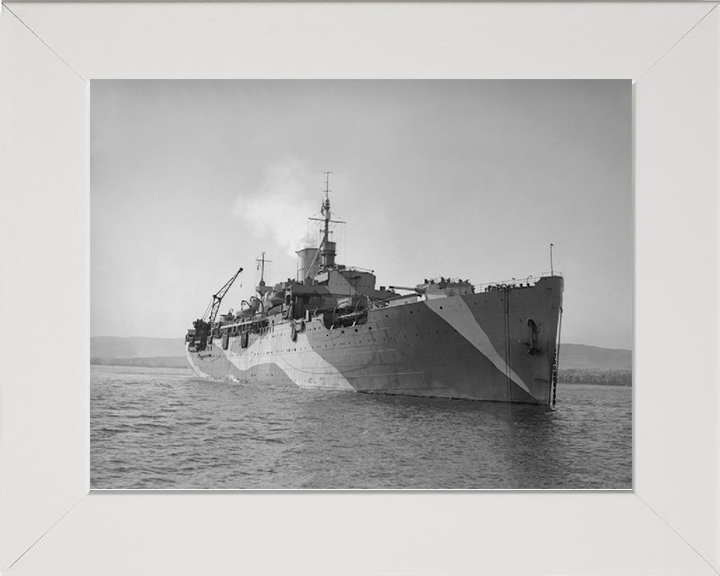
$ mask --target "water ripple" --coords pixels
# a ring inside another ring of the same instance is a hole
[[[474,488],[631,488],[631,389],[625,388],[561,384],[556,411],[540,407],[304,390],[282,384],[224,384],[193,379],[187,370],[93,366],[91,392],[91,484],[93,488]]]

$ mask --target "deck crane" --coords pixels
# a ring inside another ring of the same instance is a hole
[[[206,310],[202,320],[212,326],[217,316],[222,299],[226,294],[238,276],[243,270],[242,266],[218,291],[217,293],[213,295],[213,299]]]

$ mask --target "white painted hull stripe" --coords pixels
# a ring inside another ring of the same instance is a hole
[[[425,300],[425,305],[447,322],[492,362],[495,367],[503,373],[507,371],[512,381],[532,396],[528,387],[517,373],[511,369],[495,348],[487,335],[475,319],[467,304],[459,297],[442,298]]]

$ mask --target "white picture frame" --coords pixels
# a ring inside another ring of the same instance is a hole
[[[600,3],[315,3],[51,3],[7,2],[0,13],[0,337],[0,571],[15,576],[46,574],[347,574],[382,575],[521,574],[647,574],[708,575],[720,573],[720,393],[718,389],[719,253],[720,10],[717,2]],[[635,98],[635,322],[633,491],[285,492],[242,491],[172,492],[89,492],[89,80],[95,78],[632,78]]]

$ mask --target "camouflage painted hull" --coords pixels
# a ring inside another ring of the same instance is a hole
[[[369,310],[366,322],[360,325],[327,329],[320,316],[301,324],[291,320],[270,320],[266,329],[249,334],[244,342],[241,335],[214,338],[204,351],[198,352],[187,349],[188,363],[196,375],[203,378],[243,382],[253,380],[284,380],[302,387],[430,397],[457,398],[547,405],[551,402],[563,284],[561,276],[543,277],[531,286],[517,286],[460,296],[451,296]]]

